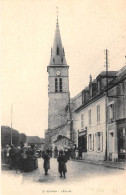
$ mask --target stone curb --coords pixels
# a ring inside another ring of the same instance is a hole
[[[116,166],[102,163],[99,163],[91,161],[80,160],[74,159],[75,160],[71,159],[69,160],[73,161],[80,162],[93,164],[96,165],[104,166],[110,168],[116,169],[125,170],[125,168],[123,167]]]

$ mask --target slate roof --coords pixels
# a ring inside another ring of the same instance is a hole
[[[38,144],[36,143],[40,144],[44,143],[44,139],[37,136],[27,136],[26,142],[32,144]]]
[[[118,72],[119,71],[108,71],[108,76],[116,76]],[[102,71],[97,77],[98,78],[102,76],[106,76],[106,71]]]
[[[126,78],[126,66],[123,67],[123,68],[118,71],[109,71],[108,74],[109,72],[108,76],[110,76],[114,77],[113,80],[108,84],[112,83],[112,84],[109,88],[108,86],[108,91],[116,85],[123,80],[125,80]],[[104,96],[106,94],[103,92],[106,92],[106,86],[101,92],[97,94],[86,102],[87,103],[84,103],[74,111],[77,112],[78,112],[85,107],[86,107],[93,102],[100,98]],[[97,78],[101,76],[101,75],[104,76],[106,75],[106,71],[102,71],[97,77]]]
[[[56,138],[58,139],[54,141],[55,144],[58,140],[59,141],[63,139],[66,139],[70,141],[70,142],[74,142],[72,140],[65,136],[60,136]]]

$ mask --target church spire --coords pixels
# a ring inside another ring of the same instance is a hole
[[[60,29],[59,28],[59,27],[58,14],[58,7],[56,7],[57,11],[57,17],[56,28]]]
[[[51,54],[50,65],[67,65],[65,57],[64,47],[63,49],[62,44],[60,33],[59,27],[58,14],[58,7],[57,9],[57,16],[56,27],[54,40],[53,47],[51,51]]]

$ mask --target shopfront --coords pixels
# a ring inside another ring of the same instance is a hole
[[[118,141],[118,159],[121,160],[126,160],[126,119],[121,119],[117,121],[117,127]]]
[[[84,131],[80,131],[78,134],[78,148],[81,148],[83,152],[87,152],[87,130],[82,130]]]

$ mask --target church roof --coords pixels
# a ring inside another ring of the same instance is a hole
[[[53,142],[55,143],[63,139],[67,139],[68,140],[72,143],[74,142],[69,138],[65,136],[59,135],[55,141]]]
[[[51,50],[51,52],[50,65],[62,65],[60,66],[64,65],[67,65],[65,57],[64,47],[63,49],[62,44],[61,37],[59,27],[58,19],[57,18],[56,28],[54,40],[53,47]]]

